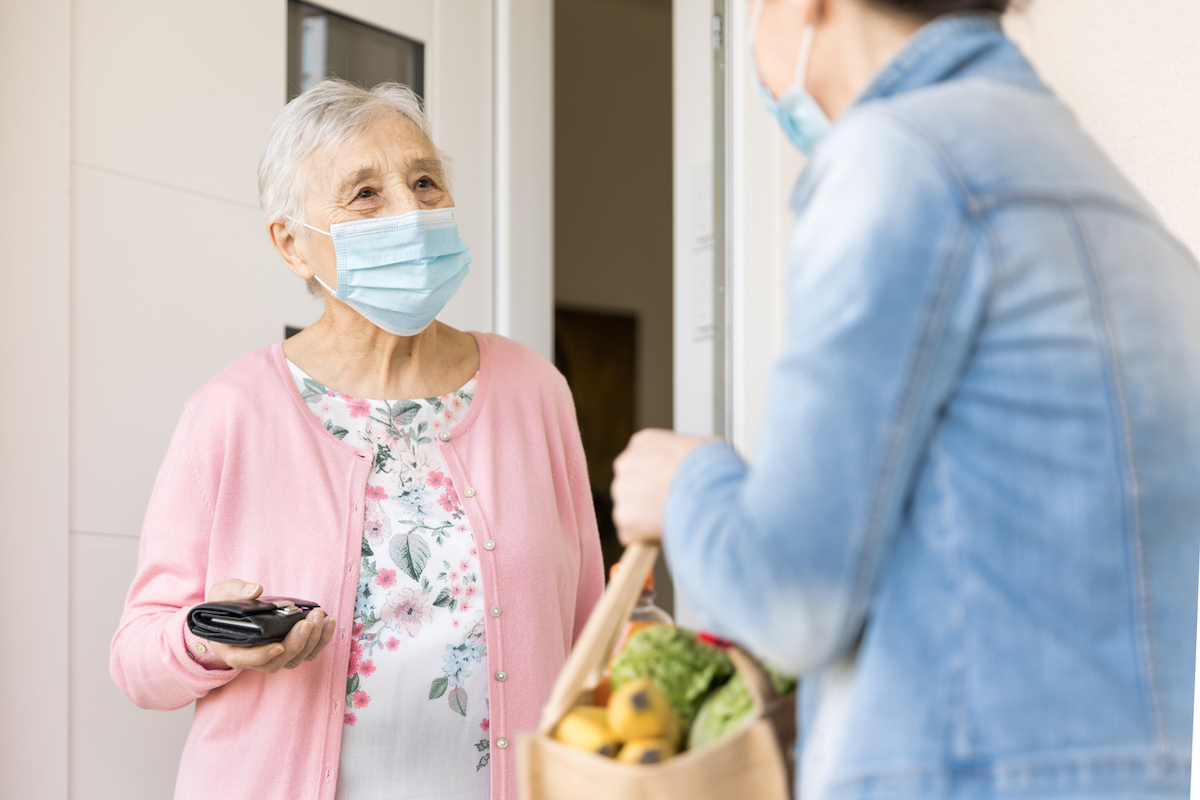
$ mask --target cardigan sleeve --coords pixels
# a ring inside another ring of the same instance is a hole
[[[572,395],[564,382],[564,408],[562,428],[567,460],[569,495],[572,499],[576,530],[579,537],[580,569],[572,643],[577,640],[593,609],[604,590],[604,569],[597,522],[585,457]]]
[[[110,649],[110,675],[116,684],[138,707],[163,710],[180,708],[235,678],[239,671],[229,669],[186,629],[186,616],[191,606],[205,600],[209,539],[214,514],[211,481],[206,482],[194,449],[202,428],[192,410],[186,408],[157,477],[141,533],[137,573],[127,597],[124,612]]]

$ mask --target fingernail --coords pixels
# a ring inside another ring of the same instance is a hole
[[[271,658],[276,657],[284,652],[285,648],[280,645],[276,645],[270,652]]]
[[[248,595],[254,593],[260,589],[259,585],[255,584],[249,584],[244,587],[244,592]]]

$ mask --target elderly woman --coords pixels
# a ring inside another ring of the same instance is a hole
[[[600,550],[573,404],[564,380],[550,364],[527,348],[495,335],[462,333],[434,319],[468,274],[469,252],[458,236],[444,160],[433,143],[418,98],[406,87],[386,83],[369,92],[340,81],[324,81],[285,107],[269,134],[260,169],[260,194],[271,240],[291,271],[325,296],[324,314],[311,327],[282,343],[243,356],[189,399],[153,492],[142,535],[139,565],[110,654],[112,678],[138,706],[169,710],[197,702],[178,777],[176,798],[515,798],[516,778],[509,742],[518,730],[532,729],[558,670],[603,587]],[[253,599],[263,592],[312,600],[320,604],[279,643],[238,648],[197,638],[185,625],[189,608],[205,600]]]

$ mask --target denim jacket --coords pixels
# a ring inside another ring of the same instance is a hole
[[[832,798],[1185,798],[1189,781],[1200,552],[1200,274],[1195,261],[1041,81],[990,14],[946,16],[922,28],[819,144],[795,189],[787,278],[789,315],[783,352],[773,367],[761,438],[753,465],[724,443],[705,444],[685,460],[668,497],[663,541],[675,579],[707,628],[742,642],[780,668],[802,675],[801,730],[812,731],[832,664],[856,651],[856,665],[840,702],[843,733],[825,796]]]

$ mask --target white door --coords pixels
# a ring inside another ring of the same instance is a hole
[[[790,217],[786,204],[790,188],[803,165],[803,159],[788,143],[758,98],[746,44],[747,3],[742,0],[711,0],[674,4],[674,112],[675,428],[685,433],[722,435],[750,458],[759,432],[771,364],[780,350],[784,320],[783,264]],[[676,597],[677,617],[682,624],[695,624],[685,598]]]

